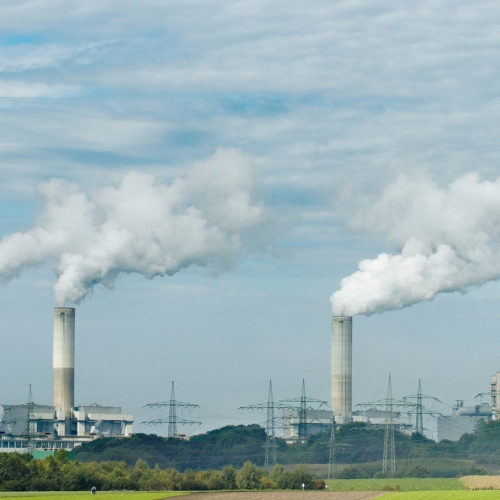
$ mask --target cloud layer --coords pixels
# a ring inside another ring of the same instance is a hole
[[[185,176],[170,183],[162,183],[149,174],[132,171],[122,176],[117,184],[84,193],[80,187],[63,180],[54,179],[44,184],[42,190],[46,202],[36,227],[26,232],[4,236],[0,243],[0,279],[8,280],[19,274],[24,268],[54,261],[57,280],[54,289],[56,304],[77,303],[91,292],[97,283],[111,288],[120,273],[139,273],[148,278],[173,274],[186,267],[193,265],[205,266],[220,270],[231,266],[248,250],[247,235],[256,231],[265,221],[264,207],[255,196],[255,183],[249,159],[235,150],[219,149],[211,158],[195,165]]]

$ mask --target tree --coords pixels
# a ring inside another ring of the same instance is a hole
[[[238,472],[236,477],[236,481],[238,488],[243,489],[258,489],[260,486],[260,481],[264,474],[262,470],[250,461],[246,461],[243,466]]]
[[[237,488],[236,479],[236,470],[232,465],[228,465],[223,468],[222,473],[223,488],[226,489],[232,490]]]

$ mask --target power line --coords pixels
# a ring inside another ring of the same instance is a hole
[[[192,425],[196,424],[201,425],[201,422],[191,420],[183,418],[177,417],[177,409],[180,408],[189,408],[187,409],[199,408],[199,405],[191,403],[182,402],[175,399],[174,381],[171,381],[171,387],[170,400],[168,401],[146,404],[143,408],[153,408],[168,407],[168,420],[163,419],[159,419],[141,422],[141,424],[158,425],[162,425],[168,423],[168,429],[167,438],[173,438],[178,436],[177,431],[177,424],[186,425]]]

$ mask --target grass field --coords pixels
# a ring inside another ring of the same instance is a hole
[[[499,499],[499,491],[449,491],[439,490],[437,491],[419,491],[403,492],[389,493],[376,498],[378,500],[451,500],[480,500]]]
[[[466,486],[457,479],[453,478],[382,478],[378,479],[342,479],[326,480],[329,490],[346,491],[379,491],[392,489],[398,491],[416,491],[439,490],[465,490]]]
[[[105,491],[100,491],[97,495],[91,497],[98,499],[102,497],[106,497],[110,500],[158,500],[183,495],[187,495],[190,493],[184,492],[127,492]],[[0,492],[0,498],[10,498],[36,500],[34,499],[47,500],[62,500],[79,498],[83,495],[88,496],[90,499],[91,496],[89,491],[85,491],[81,492]]]

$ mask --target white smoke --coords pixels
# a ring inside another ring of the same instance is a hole
[[[168,184],[160,182],[151,175],[135,171],[125,174],[116,185],[85,192],[79,187],[66,181],[54,179],[41,186],[46,202],[44,210],[38,218],[37,227],[25,232],[4,236],[0,242],[0,280],[8,280],[16,276],[26,267],[38,265],[47,261],[54,261],[57,278],[54,288],[55,300],[58,305],[79,302],[91,292],[97,283],[111,288],[120,273],[139,273],[148,278],[173,274],[190,265],[206,266],[219,270],[233,265],[249,245],[253,234],[265,220],[264,207],[255,198],[255,185],[250,160],[235,150],[219,149],[211,158],[194,166],[184,178],[179,178]]]
[[[382,253],[375,258],[359,261],[357,272],[341,280],[340,289],[331,296],[333,314],[342,315],[371,314],[405,307],[424,300],[431,300],[437,293],[457,291],[464,293],[471,287],[500,278],[500,178],[493,181],[480,181],[477,175],[469,174],[456,180],[443,189],[427,178],[413,179],[401,178],[385,190],[381,198],[355,219],[354,224],[378,235],[384,235],[400,250],[396,253]]]

